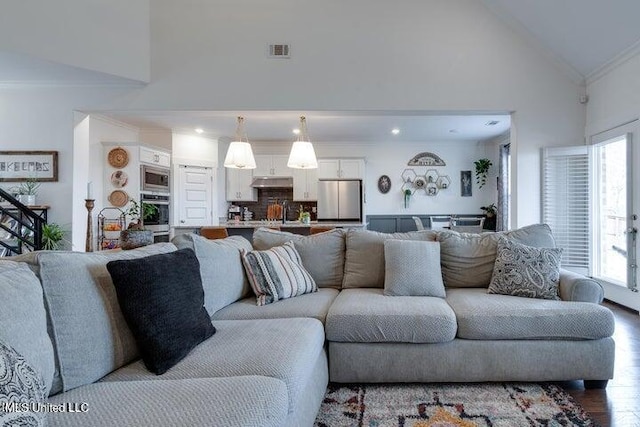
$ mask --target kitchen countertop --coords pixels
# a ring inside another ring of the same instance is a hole
[[[343,228],[364,228],[367,224],[363,222],[328,222],[323,221],[321,222],[313,221],[309,224],[304,224],[298,221],[286,221],[284,224],[280,221],[230,221],[226,222],[221,222],[220,225],[229,228],[250,228],[269,227],[292,228],[308,228],[312,226],[332,227]]]

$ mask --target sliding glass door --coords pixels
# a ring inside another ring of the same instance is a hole
[[[622,134],[595,144],[593,148],[594,192],[594,243],[593,248],[594,258],[593,273],[594,277],[615,285],[629,287],[635,283],[634,269],[635,225],[633,218],[633,210],[631,170],[630,163],[632,157],[630,135]]]
[[[592,216],[593,229],[591,242],[592,260],[592,276],[600,281],[605,287],[605,296],[613,301],[638,309],[637,251],[638,215],[640,211],[640,198],[637,194],[640,189],[640,175],[634,166],[640,164],[640,151],[636,146],[636,141],[638,121],[631,123],[594,136],[591,139]]]

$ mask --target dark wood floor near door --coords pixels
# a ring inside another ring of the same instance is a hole
[[[614,378],[610,380],[606,389],[602,390],[584,390],[581,382],[568,382],[559,384],[574,397],[590,415],[604,427],[640,427],[640,317],[637,312],[628,310],[620,306],[608,302],[604,304],[613,311],[616,319],[616,328],[614,336],[616,347],[616,354]]]

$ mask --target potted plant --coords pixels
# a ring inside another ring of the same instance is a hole
[[[495,204],[493,203],[487,206],[483,206],[480,208],[485,214],[487,218],[490,218],[495,216],[497,212],[497,208]]]
[[[496,230],[497,220],[496,216],[497,214],[497,206],[493,203],[487,206],[482,206],[480,209],[485,213],[486,219],[484,224],[484,228],[490,230]]]
[[[404,191],[403,189],[404,202],[404,206],[405,210],[407,208],[409,204],[410,198],[412,195],[412,191],[409,189],[405,189]]]
[[[148,245],[154,243],[153,231],[144,229],[144,220],[155,214],[159,210],[156,206],[144,203],[139,204],[138,202],[130,198],[129,201],[129,208],[124,214],[132,219],[126,230],[121,230],[119,242],[120,246],[123,250],[135,249],[135,248]]]
[[[16,199],[23,204],[28,206],[32,206],[36,205],[36,196],[41,184],[35,178],[29,178],[17,187],[12,188],[12,192],[16,195]]]
[[[478,160],[474,162],[475,167],[476,179],[476,183],[479,184],[479,188],[482,188],[486,184],[488,171],[492,165],[492,161],[486,158]]]
[[[65,232],[59,224],[53,223],[49,223],[42,226],[42,250],[61,250],[66,242],[68,241],[64,238]]]

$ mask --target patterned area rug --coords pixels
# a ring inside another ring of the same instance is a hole
[[[401,427],[461,427],[574,426],[598,426],[571,397],[555,385],[523,383],[490,383],[486,384],[435,384],[379,385],[373,384],[357,385],[330,384],[315,423],[315,427],[328,427],[353,426],[376,427],[396,426]]]

